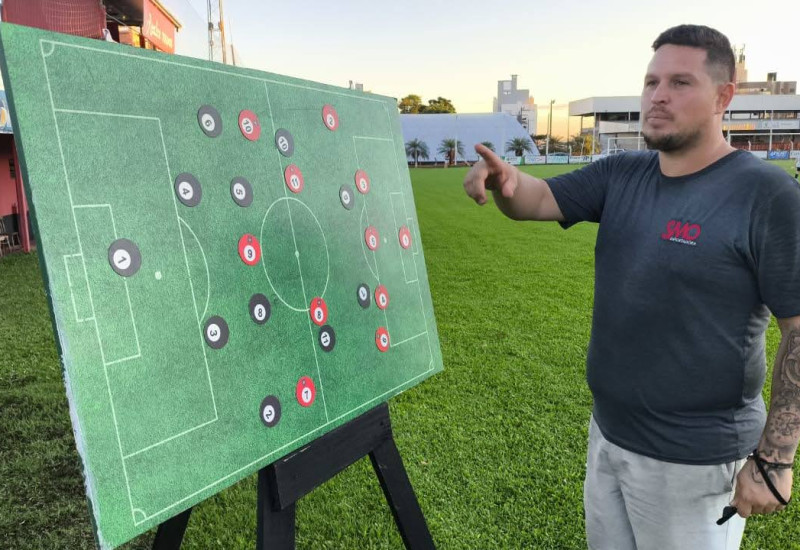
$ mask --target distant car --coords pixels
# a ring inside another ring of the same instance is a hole
[[[560,152],[555,152],[553,153],[549,153],[548,157],[549,156],[556,157],[565,157],[569,156],[568,153]]]

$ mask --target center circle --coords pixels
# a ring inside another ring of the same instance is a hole
[[[330,275],[330,260],[326,237],[319,220],[307,205],[295,197],[282,197],[273,202],[269,207],[263,218],[260,235],[262,250],[261,262],[270,285],[277,299],[294,311],[307,312],[311,298],[315,296],[324,298]]]

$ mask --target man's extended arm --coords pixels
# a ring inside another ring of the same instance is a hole
[[[770,406],[766,425],[758,446],[758,454],[764,460],[771,463],[792,464],[794,460],[800,438],[800,316],[778,320],[782,336],[773,371]],[[747,518],[750,514],[769,513],[783,508],[768,488],[753,460],[749,460],[737,478],[736,495],[732,504],[737,507],[740,515]],[[792,492],[793,470],[764,464],[764,468],[773,484],[783,498],[788,501]]]
[[[464,179],[464,187],[467,194],[480,205],[486,204],[486,189],[492,190],[496,206],[509,218],[519,220],[564,221],[564,217],[549,187],[545,181],[522,172],[507,163],[483,145],[476,145],[475,149],[482,156],[482,160],[475,164]]]

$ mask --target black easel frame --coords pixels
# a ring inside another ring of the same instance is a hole
[[[410,550],[426,550],[435,548],[433,541],[393,438],[388,404],[384,403],[344,425],[326,434],[299,450],[260,470],[258,474],[257,529],[256,550],[295,550],[295,505],[298,500],[358,460],[368,454],[406,548]],[[159,525],[152,550],[179,550],[191,512],[191,508]]]

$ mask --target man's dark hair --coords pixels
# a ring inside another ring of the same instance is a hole
[[[685,24],[673,27],[661,33],[652,45],[654,51],[667,44],[693,47],[705,50],[707,55],[706,62],[706,68],[714,81],[726,83],[735,81],[735,59],[731,45],[727,37],[719,31],[706,26]]]

